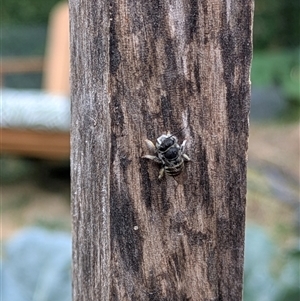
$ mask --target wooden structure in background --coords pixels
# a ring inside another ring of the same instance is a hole
[[[248,136],[248,120],[250,105],[250,69],[252,54],[252,32],[253,0],[237,1],[209,0],[136,1],[70,0],[72,112],[71,141],[71,188],[73,228],[73,301],[148,301],[155,300],[173,301],[242,300],[246,188],[246,171]],[[145,144],[146,137],[153,141],[168,130],[178,134],[179,141],[187,140],[187,153],[192,161],[186,164],[181,175],[176,178],[168,177],[158,180],[159,165],[142,157],[149,152]]]
[[[7,58],[3,59],[0,73],[2,84],[5,74],[36,72],[43,72],[43,90],[49,93],[65,95],[69,95],[69,26],[68,7],[67,3],[60,3],[52,9],[49,24],[45,58],[39,57],[17,58]],[[68,159],[70,151],[70,134],[67,132],[61,132],[39,131],[33,129],[9,128],[1,128],[1,137],[0,150],[2,154],[12,154],[30,157],[49,159]]]
[[[54,132],[31,130],[14,129],[10,129],[2,128],[0,133],[1,145],[1,154],[12,154],[27,157],[45,159],[55,160],[60,159],[69,159],[70,145],[69,141],[70,137],[69,133],[63,132]]]

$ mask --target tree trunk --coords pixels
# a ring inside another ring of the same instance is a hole
[[[252,31],[253,1],[163,0],[131,1],[70,0],[71,36],[71,90],[72,110],[71,155],[73,233],[73,301],[132,300],[195,300],[242,300],[242,293],[246,189],[246,160],[250,95],[250,66],[252,54]],[[149,153],[144,139],[154,141],[168,130],[177,136],[180,144],[187,139],[186,153],[193,160],[186,163],[181,174],[176,177],[166,176],[158,180],[160,165],[141,157]]]

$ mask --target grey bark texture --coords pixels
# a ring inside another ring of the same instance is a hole
[[[71,188],[73,227],[73,301],[140,300],[176,301],[229,300],[242,300],[246,187],[246,167],[248,136],[248,119],[250,103],[250,67],[252,55],[252,31],[253,1],[189,0],[149,0],[145,1],[129,0],[70,0],[72,129],[71,134]],[[148,138],[153,141],[168,130],[179,138],[180,143],[187,138],[187,153],[192,161],[185,164],[183,172],[177,177],[168,177],[158,180],[159,164],[141,157],[149,152],[144,141]]]

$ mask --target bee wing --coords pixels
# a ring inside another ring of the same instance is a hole
[[[141,157],[144,158],[152,160],[157,163],[161,163],[161,161],[158,157],[150,155],[145,155]]]
[[[183,170],[180,174],[176,176],[172,176],[172,177],[178,184],[183,185],[186,181],[187,175],[185,170]]]
[[[148,140],[147,138],[145,141],[148,148],[152,153],[155,153],[156,152],[156,148],[152,141]]]
[[[185,161],[191,161],[191,160],[187,154],[183,154],[183,157]]]

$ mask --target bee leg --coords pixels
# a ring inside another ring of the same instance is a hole
[[[146,155],[141,157],[144,158],[152,160],[157,163],[161,163],[161,161],[158,157],[150,155]]]
[[[164,175],[164,168],[163,166],[160,170],[158,179],[160,180],[160,178],[161,180]]]
[[[147,138],[145,141],[148,148],[152,153],[155,153],[156,152],[156,148],[152,141],[148,140]]]
[[[191,161],[191,160],[188,155],[184,153],[185,151],[186,144],[187,140],[184,140],[180,147],[182,155],[185,161]]]
[[[182,155],[185,161],[191,161],[191,160],[188,155],[184,154]]]
[[[180,147],[182,153],[184,153],[186,145],[187,140],[184,140]]]

